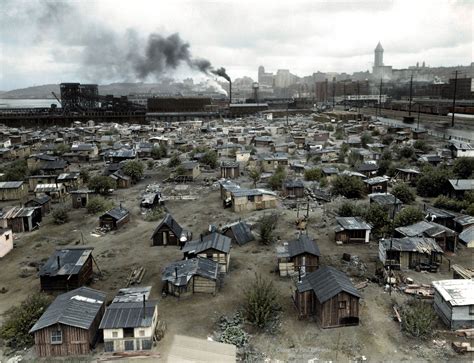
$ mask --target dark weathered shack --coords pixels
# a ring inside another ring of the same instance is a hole
[[[105,309],[105,302],[106,294],[86,287],[81,287],[58,296],[31,329],[30,333],[34,334],[35,346],[36,354],[40,357],[65,356],[73,356],[89,354],[91,350],[99,339],[99,332],[98,328]]]
[[[297,239],[289,241],[282,246],[277,248],[278,269],[281,276],[289,276],[296,275],[303,276],[308,273],[315,271],[319,268],[319,263],[320,251],[315,241],[305,234],[300,234]]]
[[[251,230],[250,225],[242,221],[240,221],[222,227],[222,233],[228,237],[232,239],[232,243],[236,243],[239,245],[243,245],[249,242],[255,240]]]
[[[40,269],[38,274],[42,291],[66,291],[80,287],[92,280],[93,270],[93,260],[92,253],[93,247],[67,247],[69,248],[59,249],[54,252],[47,261]]]
[[[335,231],[335,236],[336,242],[339,241],[343,243],[368,243],[370,237],[371,225],[367,223],[359,217],[335,217],[338,224]]]
[[[39,207],[41,210],[42,217],[43,216],[47,215],[50,211],[51,197],[47,195],[42,195],[31,199],[31,200],[25,203],[25,207]]]
[[[153,246],[157,246],[176,245],[176,246],[183,245],[188,239],[183,229],[175,220],[170,214],[166,214],[162,221],[158,225],[155,229],[152,235],[152,241]]]
[[[184,260],[172,263],[165,267],[162,276],[162,280],[164,284],[163,288],[164,292],[178,297],[182,297],[190,295],[194,293],[203,293],[216,294],[218,285],[219,264],[211,259],[198,257],[190,259]]]
[[[294,302],[299,313],[299,318],[315,317],[322,328],[326,328],[357,325],[359,324],[359,300],[361,296],[348,277],[343,272],[339,271],[332,267],[326,266],[303,277],[297,282],[294,297]]]
[[[99,217],[100,227],[102,228],[106,228],[110,230],[116,230],[120,228],[124,225],[130,221],[130,215],[129,211],[121,207],[115,207],[105,213]]]
[[[231,239],[224,235],[213,231],[211,234],[205,236],[201,235],[199,239],[187,242],[186,243],[183,248],[184,257],[187,258],[200,257],[210,259],[218,263],[219,265],[219,271],[225,273],[229,271],[230,259]]]

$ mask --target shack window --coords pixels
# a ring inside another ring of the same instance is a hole
[[[60,330],[54,330],[56,331],[52,331],[51,336],[51,344],[62,344],[62,331]]]
[[[112,335],[113,338],[117,338],[118,336],[118,332],[114,331],[113,330]]]
[[[339,301],[339,309],[346,309],[346,301]]]
[[[134,328],[124,328],[123,331],[124,337],[134,337]]]
[[[111,342],[104,342],[104,351],[107,352],[113,352],[114,350],[114,343],[113,341]]]
[[[10,236],[9,234],[6,234],[5,237],[6,240],[9,240]]]
[[[145,336],[145,331],[143,330],[139,330],[139,336],[141,337]]]
[[[470,305],[469,308],[469,315],[474,315],[474,305]]]
[[[125,352],[126,351],[130,351],[134,350],[134,341],[132,340],[126,340],[124,343]]]
[[[250,202],[254,202],[255,200],[255,196],[247,196],[248,201]]]

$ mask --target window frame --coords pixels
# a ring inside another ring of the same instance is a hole
[[[63,335],[61,330],[60,329],[56,329],[56,330],[51,331],[50,340],[51,344],[54,345],[59,345],[63,343]]]
[[[341,310],[345,310],[347,307],[347,302],[345,301],[338,301],[338,308]]]

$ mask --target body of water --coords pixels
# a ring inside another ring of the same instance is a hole
[[[52,104],[56,104],[59,108],[60,106],[59,102],[55,99],[0,99],[0,109],[3,108],[45,108],[43,107],[49,108]]]

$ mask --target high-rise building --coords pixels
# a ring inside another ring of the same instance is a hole
[[[392,77],[392,66],[385,66],[383,62],[383,54],[384,50],[380,42],[379,41],[374,51],[374,58],[373,75],[372,73],[373,78],[379,80],[379,79],[390,80]]]
[[[270,88],[273,87],[273,73],[266,73],[265,70],[264,66],[259,66],[258,71],[258,82],[260,87],[266,87]]]
[[[384,50],[380,42],[379,41],[374,51],[374,67],[380,67],[384,65],[383,62],[383,54]]]

